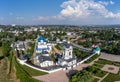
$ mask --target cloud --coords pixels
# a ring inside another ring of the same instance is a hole
[[[59,15],[65,18],[79,19],[85,17],[96,17],[111,18],[120,18],[120,13],[114,13],[110,11],[107,11],[109,10],[105,7],[108,5],[113,4],[115,3],[112,1],[107,2],[103,1],[100,1],[96,2],[93,0],[67,0],[69,1],[65,1],[61,6],[63,8],[60,13]]]
[[[49,16],[43,17],[45,16],[39,16],[37,19],[41,21],[46,21],[50,19],[50,17]]]
[[[23,17],[19,16],[15,18],[18,20],[23,20],[25,18]]]
[[[115,4],[115,2],[111,1],[110,0],[110,4]]]
[[[105,5],[106,6],[112,4],[110,5],[116,4],[112,1],[98,1],[99,3]]]
[[[39,16],[37,19],[40,21],[52,21],[52,20],[56,22],[57,20],[58,22],[65,21],[62,23],[79,24],[77,23],[86,24],[103,24],[118,23],[120,22],[120,12],[116,13],[112,13],[114,12],[108,10],[107,7],[109,5],[113,5],[116,3],[111,0],[107,1],[100,0],[102,1],[88,0],[68,0],[64,2],[59,6],[63,9],[56,15],[54,16],[49,16],[43,17],[45,16]]]

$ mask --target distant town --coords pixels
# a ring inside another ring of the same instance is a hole
[[[68,25],[18,25],[12,24],[14,25],[0,25],[0,82],[119,82],[120,80],[120,26],[118,25],[88,25],[84,26]]]

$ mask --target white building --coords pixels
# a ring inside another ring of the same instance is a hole
[[[23,30],[29,32],[33,31],[37,31],[39,29],[36,27],[32,27],[30,28],[26,28]]]
[[[69,37],[72,33],[71,32],[67,32],[67,34]]]
[[[41,54],[36,54],[36,58],[38,65],[42,67],[47,67],[55,65],[53,64],[55,63],[51,60],[50,56],[45,55]]]
[[[61,43],[63,42],[59,40],[61,39],[57,38],[56,41],[56,43]]]
[[[37,40],[36,53],[41,53],[45,51],[47,51],[49,53],[50,52],[52,48],[52,44],[48,43],[47,42],[46,38],[45,38],[42,36],[40,36]]]
[[[67,69],[67,68],[71,68],[75,65],[76,65],[77,62],[76,58],[73,54],[73,47],[69,44],[66,43],[66,45],[64,45],[64,48],[63,53],[61,58],[58,58],[58,64]]]
[[[26,49],[25,46],[24,42],[20,42],[16,43],[16,46],[17,50],[25,50]]]
[[[50,56],[50,52],[52,49],[52,44],[48,43],[47,42],[46,38],[45,38],[42,36],[40,36],[37,40],[36,53],[35,60],[37,64],[38,65],[42,67],[48,67],[54,65],[54,63],[51,58]]]
[[[37,31],[39,29],[36,27],[31,27],[32,31]]]

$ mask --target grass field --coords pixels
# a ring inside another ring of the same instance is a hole
[[[34,76],[35,76],[47,74],[47,73],[40,71],[38,71],[27,66],[19,64],[15,58],[14,57],[15,68],[16,66],[16,71],[17,79],[20,79],[20,82],[41,82],[35,79],[31,77]]]
[[[96,54],[95,55],[91,57],[91,58],[84,62],[84,63],[88,63],[87,64],[92,62],[94,60],[100,56],[101,55]]]
[[[33,76],[37,76],[41,75],[48,74],[48,73],[40,71],[38,71],[25,65],[22,65],[22,67],[28,74],[29,72],[29,75]]]
[[[95,78],[92,82],[98,82],[99,79]]]
[[[103,64],[95,63],[91,66],[94,66],[98,68],[102,68],[104,65]]]
[[[120,73],[118,74],[111,74],[111,73],[101,82],[111,82],[120,81]]]
[[[0,69],[0,82],[11,82],[8,76],[8,60],[5,56],[5,58],[1,60]]]
[[[62,50],[62,46],[58,44],[58,45],[55,46],[55,48],[59,49],[57,50]]]
[[[96,61],[96,63],[105,65],[106,64],[118,66],[120,66],[120,62],[116,62],[103,59],[98,59],[100,60]]]
[[[90,72],[95,76],[102,77],[108,72],[103,71],[96,67],[92,66],[89,67],[85,69]]]
[[[37,80],[32,78],[21,66],[14,57],[14,62],[16,70],[16,73],[17,79],[20,79],[20,82],[40,82]]]

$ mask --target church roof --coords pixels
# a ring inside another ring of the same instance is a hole
[[[45,61],[52,61],[51,57],[49,56],[44,56],[40,55],[39,60],[41,63]]]
[[[97,47],[93,49],[96,51],[100,51],[100,49],[101,48]]]
[[[41,36],[38,38],[38,42],[42,42],[40,41],[46,42],[47,41],[45,37]]]

